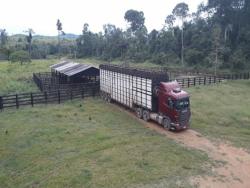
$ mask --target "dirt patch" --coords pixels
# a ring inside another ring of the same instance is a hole
[[[155,123],[151,122],[147,122],[140,120],[146,127],[159,133],[165,135],[170,138],[188,147],[194,148],[203,151],[207,153],[210,158],[216,161],[220,161],[222,165],[217,166],[212,169],[215,175],[214,176],[198,177],[194,177],[191,181],[194,186],[205,188],[250,188],[250,154],[243,149],[234,147],[229,144],[223,143],[216,143],[211,141],[199,133],[195,131],[190,129],[185,131],[176,133],[167,131],[160,126]],[[128,114],[135,118],[136,118],[134,114],[130,112],[125,110]]]
[[[177,133],[170,132],[165,130],[161,127],[153,123],[145,123],[145,126],[160,133],[165,135],[170,138],[186,146],[201,150],[207,153],[210,158],[217,161],[221,161],[223,165],[221,165],[212,169],[215,175],[215,176],[200,177],[196,177],[192,180],[192,184],[204,188],[239,188],[237,187],[246,188],[250,188],[250,154],[243,150],[244,149],[234,147],[228,144],[222,143],[215,143],[209,140],[196,131],[189,129],[189,130]]]

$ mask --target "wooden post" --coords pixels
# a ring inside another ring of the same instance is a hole
[[[58,102],[60,105],[60,90],[58,90]]]
[[[216,76],[214,76],[214,85],[216,82]]]
[[[184,77],[182,80],[182,87],[184,87]]]
[[[3,111],[3,99],[4,98],[0,97],[0,111]]]
[[[31,105],[33,108],[34,104],[33,97],[33,93],[30,94],[31,100]]]
[[[194,82],[194,86],[196,86],[196,78],[195,76],[193,80]]]
[[[70,93],[70,98],[72,101],[73,97],[73,93],[71,88]]]
[[[190,86],[190,78],[188,76],[188,89]]]
[[[47,104],[48,101],[47,92],[44,92],[45,103]]]
[[[211,75],[209,78],[209,84],[211,84]]]
[[[201,85],[201,77],[199,77],[199,85]]]
[[[83,100],[84,97],[84,89],[82,87],[81,94]]]
[[[16,107],[18,110],[19,107],[18,94],[16,94]]]
[[[204,78],[204,85],[206,85],[206,75]]]

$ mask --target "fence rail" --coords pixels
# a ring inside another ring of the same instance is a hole
[[[236,74],[224,75],[212,76],[201,76],[197,77],[181,78],[175,80],[181,85],[181,87],[187,88],[185,87],[191,87],[199,85],[209,85],[219,83],[223,81],[224,80],[233,80],[246,79],[250,79],[250,73],[242,73],[240,74]]]
[[[59,104],[65,101],[80,98],[95,96],[99,95],[99,85],[98,85],[87,88],[81,89],[64,90],[60,90],[40,92],[33,93],[33,92],[29,93],[25,93],[8,95],[0,96],[0,111],[2,111],[7,108],[17,108],[17,109],[22,106],[32,106],[32,107],[37,104],[42,104],[57,103]]]
[[[83,83],[71,83],[67,84],[63,83],[63,84],[59,82],[59,77],[54,75],[53,74],[53,73],[48,72],[44,72],[42,73],[33,73],[33,79],[36,84],[40,90],[40,91],[44,91],[61,90],[80,89],[92,86],[93,85],[99,84],[99,81],[90,81]]]
[[[33,106],[37,104],[60,103],[67,100],[72,100],[78,98],[82,98],[86,97],[99,95],[99,89],[100,87],[99,82],[96,82],[84,84],[54,84],[52,88],[43,89],[47,84],[42,83],[41,79],[39,79],[38,75],[34,74],[33,78],[35,82],[42,92],[36,92],[15,94],[0,96],[0,112],[6,108],[18,108],[22,106],[28,106],[26,105]],[[232,74],[228,75],[208,76],[200,76],[185,78],[181,78],[175,80],[180,84],[183,88],[196,86],[201,85],[209,85],[219,83],[225,80],[233,80],[246,79],[250,79],[250,73]],[[43,78],[50,79],[51,73],[42,73],[44,74]]]

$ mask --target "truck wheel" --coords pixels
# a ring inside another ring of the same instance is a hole
[[[168,117],[164,118],[163,123],[163,125],[164,129],[169,130],[171,129],[171,124],[170,126],[171,122],[170,120]]]
[[[141,119],[142,119],[143,114],[143,110],[140,108],[136,108],[136,116]]]
[[[108,103],[111,103],[111,96],[109,95],[107,95],[107,99],[106,99]]]
[[[149,121],[150,117],[150,115],[149,111],[145,110],[143,110],[143,120],[145,121]]]
[[[100,95],[101,99],[105,100],[104,92],[100,91]]]

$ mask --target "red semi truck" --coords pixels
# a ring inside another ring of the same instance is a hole
[[[180,130],[187,129],[190,125],[190,119],[191,115],[190,108],[189,94],[181,89],[179,85],[176,81],[170,82],[166,71],[158,71],[141,69],[129,67],[124,67],[113,65],[108,65],[104,64],[100,66],[100,87],[101,97],[110,102],[111,100],[115,101],[132,109],[136,112],[137,117],[147,121],[151,120],[155,121],[161,125],[166,129],[171,130]]]

